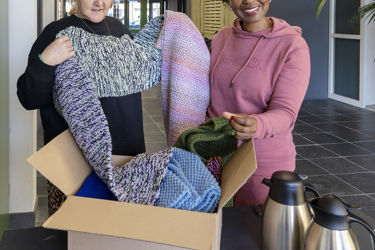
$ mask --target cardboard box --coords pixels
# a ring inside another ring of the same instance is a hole
[[[28,162],[33,166],[50,181],[58,187],[68,196],[61,208],[44,223],[42,227],[68,231],[68,250],[88,249],[92,250],[101,249],[206,249],[220,249],[220,243],[222,220],[222,208],[254,172],[256,168],[256,160],[252,141],[244,143],[233,155],[223,169],[221,183],[222,192],[217,213],[206,213],[121,202],[79,197],[74,196],[92,170],[87,163],[68,129],[37,152],[28,158]],[[112,162],[118,164],[128,161],[133,157],[125,156],[113,156]]]

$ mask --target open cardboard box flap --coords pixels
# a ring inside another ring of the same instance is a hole
[[[256,170],[256,160],[252,141],[244,143],[232,156],[223,169],[221,180],[221,197],[217,213],[205,213],[160,207],[80,197],[73,196],[78,190],[92,171],[74,140],[70,131],[66,130],[37,152],[28,158],[28,162],[33,166],[49,180],[64,192],[68,197],[61,208],[44,223],[44,227],[63,230],[68,230],[123,237],[197,249],[210,249],[214,243],[207,240],[220,237],[221,219],[221,209]],[[133,157],[127,156],[112,156],[112,162],[118,164],[123,164]]]

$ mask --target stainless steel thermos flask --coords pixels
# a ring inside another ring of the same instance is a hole
[[[313,221],[309,226],[306,232],[304,243],[304,250],[358,250],[359,248],[357,240],[349,225],[353,222],[359,223],[367,229],[371,235],[373,240],[373,250],[374,248],[375,236],[374,229],[362,219],[352,213],[351,211],[354,207],[344,202],[339,198],[333,195],[327,195],[320,198],[313,199],[310,203],[314,213]]]
[[[262,250],[301,250],[303,246],[303,236],[311,221],[312,220],[311,211],[305,197],[305,191],[311,191],[317,198],[319,195],[315,188],[309,184],[304,182],[297,174],[287,171],[278,171],[272,174],[271,179],[263,179],[262,183],[270,187],[269,193],[264,206],[262,226]]]

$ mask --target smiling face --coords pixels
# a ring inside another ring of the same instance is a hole
[[[109,9],[110,9],[112,4],[112,0],[77,0],[77,8],[78,6],[77,16],[88,20],[94,23],[98,23],[102,21],[108,13]]]
[[[240,18],[244,25],[244,26],[253,25],[259,25],[268,24],[268,21],[266,17],[266,13],[268,12],[269,6],[269,0],[230,0],[229,3],[232,10],[235,14],[236,16]]]

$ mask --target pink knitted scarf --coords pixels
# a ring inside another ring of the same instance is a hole
[[[167,11],[164,16],[164,24],[157,43],[157,47],[162,50],[162,68],[161,79],[163,106],[164,123],[166,132],[168,145],[171,146],[182,132],[188,129],[197,127],[200,124],[205,121],[206,112],[209,102],[209,77],[210,55],[203,38],[194,23],[185,14],[177,12]]]

